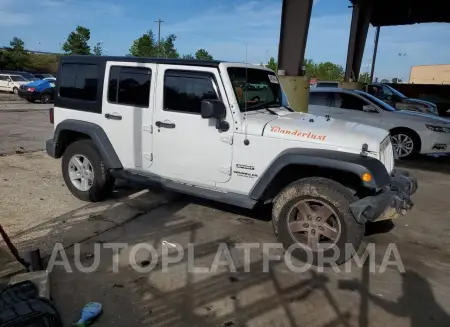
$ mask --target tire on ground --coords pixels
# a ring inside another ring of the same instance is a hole
[[[298,180],[292,183],[280,192],[275,201],[272,211],[272,220],[274,231],[278,239],[286,249],[295,244],[301,245],[292,235],[288,226],[288,213],[296,204],[303,199],[320,200],[329,205],[336,213],[341,226],[341,232],[336,244],[335,248],[327,249],[320,253],[309,249],[308,245],[294,247],[290,255],[305,263],[309,263],[318,266],[322,258],[327,258],[321,262],[324,262],[334,257],[332,262],[339,265],[350,259],[355,252],[344,250],[351,249],[350,244],[357,252],[360,245],[365,229],[365,225],[357,223],[353,215],[350,210],[349,205],[357,199],[346,187],[330,179],[315,177]],[[324,265],[329,266],[329,263]]]
[[[63,155],[62,162],[62,172],[65,183],[74,196],[83,201],[94,202],[102,201],[110,196],[114,187],[114,177],[107,171],[103,160],[94,144],[91,140],[81,140],[72,143],[68,146]],[[74,186],[69,176],[69,164],[72,157],[77,154],[85,156],[91,163],[94,171],[94,180],[91,188],[87,191],[81,191]]]

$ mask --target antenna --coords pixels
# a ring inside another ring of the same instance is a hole
[[[245,47],[246,45],[245,56],[245,80],[243,94],[244,92],[244,125],[244,145],[249,145],[248,135],[248,131],[247,112],[247,92],[246,92],[248,80],[248,45],[246,42]]]

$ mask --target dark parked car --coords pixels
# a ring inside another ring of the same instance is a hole
[[[38,73],[40,74],[32,74],[38,79],[43,79],[52,78],[56,78],[51,74],[42,74]]]
[[[38,80],[27,84],[20,86],[18,95],[22,98],[25,99],[29,102],[34,102],[38,100],[42,103],[51,103],[54,98],[55,82],[46,80]]]
[[[407,97],[397,90],[392,87],[388,85],[379,83],[367,85],[367,92],[372,95],[378,98],[387,103],[396,109],[401,110],[407,110],[418,111],[434,115],[439,115],[437,107],[434,103],[422,100]]]

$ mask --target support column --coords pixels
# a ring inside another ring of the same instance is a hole
[[[372,0],[363,0],[353,6],[353,10],[351,24],[348,49],[344,82],[343,84],[347,87],[351,88],[352,84],[358,81],[367,37],[370,21],[372,6]],[[354,86],[359,87],[356,83]]]
[[[379,37],[380,31],[380,26],[379,26],[377,27],[376,28],[376,32],[375,36],[373,54],[372,58],[371,71],[370,78],[370,82],[373,83],[375,66],[376,62],[376,58],[378,50]]]
[[[304,58],[313,2],[313,0],[283,0],[278,59],[278,70],[279,78],[288,99],[290,105],[295,111],[308,112],[309,90],[309,80],[305,74],[304,63]]]

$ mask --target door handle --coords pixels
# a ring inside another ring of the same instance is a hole
[[[172,129],[176,127],[177,126],[173,123],[170,123],[158,121],[156,121],[155,125],[159,128],[168,128]]]
[[[118,115],[114,115],[107,113],[105,114],[105,118],[109,119],[118,120],[122,120],[122,116]]]

